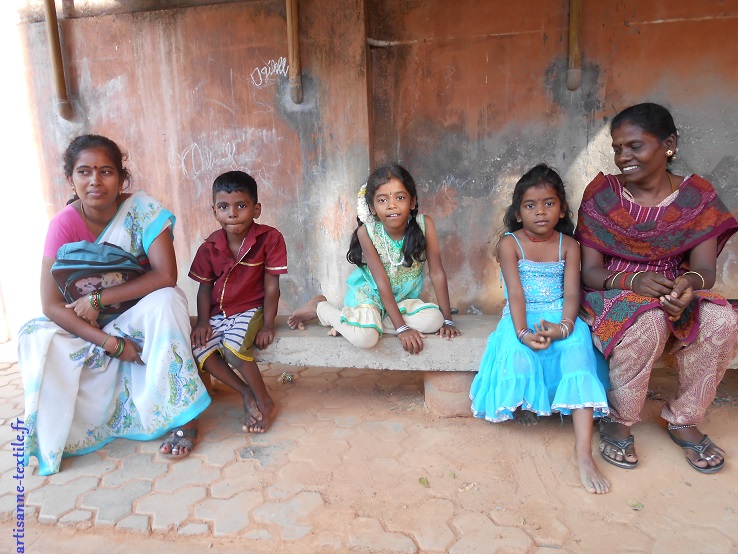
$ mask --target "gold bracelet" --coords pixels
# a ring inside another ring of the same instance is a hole
[[[638,271],[633,274],[632,275],[630,283],[630,290],[633,291],[633,286],[635,278],[639,275],[643,273],[645,273],[645,271]]]
[[[610,290],[613,290],[614,288],[614,284],[615,280],[620,274],[624,273],[624,270],[620,271],[619,271],[612,276],[610,284],[611,288]]]
[[[693,274],[698,276],[701,280],[701,289],[705,289],[705,280],[703,276],[698,272],[694,271],[688,271],[683,274],[684,275]]]

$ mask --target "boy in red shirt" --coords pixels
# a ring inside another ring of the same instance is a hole
[[[194,357],[200,367],[242,395],[245,412],[244,432],[266,432],[276,413],[276,407],[267,390],[251,349],[253,345],[260,349],[266,348],[274,340],[274,322],[280,295],[279,275],[287,273],[286,246],[282,235],[276,228],[255,223],[261,212],[255,180],[243,171],[231,171],[218,176],[213,183],[213,212],[222,229],[212,233],[199,248],[188,275],[200,284],[197,296],[197,323],[191,334]]]

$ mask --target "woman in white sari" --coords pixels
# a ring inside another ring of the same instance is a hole
[[[176,286],[177,272],[172,233],[175,217],[158,202],[143,192],[123,193],[123,185],[130,177],[123,165],[123,154],[112,140],[96,135],[83,135],[73,140],[64,155],[65,173],[75,197],[49,224],[42,266],[41,297],[44,316],[25,323],[19,334],[19,363],[25,391],[26,465],[31,455],[38,458],[40,476],[59,472],[62,456],[90,453],[118,437],[139,440],[154,439],[172,431],[161,447],[162,453],[182,456],[190,453],[197,430],[195,418],[211,403],[191,355],[189,314],[185,295]],[[128,281],[84,295],[68,304],[50,272],[60,246],[79,241],[114,244],[141,260],[148,258],[151,270]],[[138,303],[117,316],[100,316],[101,309],[129,301]]]

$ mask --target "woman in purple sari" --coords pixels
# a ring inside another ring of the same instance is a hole
[[[600,422],[600,453],[607,462],[629,470],[638,464],[630,427],[639,421],[653,364],[666,349],[677,359],[679,384],[676,396],[665,403],[661,415],[668,423],[669,437],[683,449],[688,462],[697,471],[710,474],[723,468],[725,453],[697,428],[715,396],[716,389],[738,348],[738,317],[726,299],[710,290],[716,281],[716,259],[728,240],[738,229],[738,222],[723,204],[711,184],[695,174],[685,177],[672,174],[666,167],[676,154],[678,135],[670,112],[660,105],[648,103],[627,108],[612,120],[611,131],[614,160],[620,175],[598,175],[586,188],[579,213],[576,235],[582,250],[582,277],[585,288],[582,303],[597,344],[609,362],[612,389],[608,392],[611,414]]]

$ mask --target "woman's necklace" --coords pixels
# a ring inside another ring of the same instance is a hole
[[[547,238],[543,239],[536,239],[529,235],[523,227],[523,231],[526,237],[532,242],[545,242],[549,241],[552,237],[556,229],[552,229],[551,233]]]

